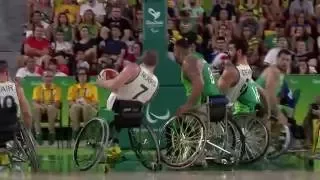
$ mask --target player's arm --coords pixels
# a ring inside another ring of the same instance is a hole
[[[236,70],[232,64],[227,63],[225,66],[224,70],[218,81],[218,87],[222,93],[229,89],[233,85],[236,80],[237,75],[237,71]]]
[[[140,71],[138,64],[130,63],[123,69],[119,75],[114,78],[109,80],[101,81],[102,80],[97,81],[97,84],[102,87],[110,90],[114,92],[115,91],[126,84],[126,83],[131,81],[132,80],[137,76]]]
[[[32,124],[32,120],[30,108],[28,103],[24,94],[24,92],[20,86],[16,84],[17,93],[19,101],[21,112],[25,125],[29,128],[31,128]]]
[[[193,105],[197,103],[197,102],[201,96],[202,91],[204,87],[204,83],[200,68],[198,64],[198,61],[192,56],[188,56],[186,60],[184,62],[182,66],[182,68],[183,72],[190,81],[192,85],[192,91],[190,96],[189,96],[186,104],[193,106]]]
[[[268,68],[266,71],[265,78],[266,82],[265,87],[266,91],[269,96],[270,104],[271,107],[276,107],[278,105],[278,101],[276,93],[276,89],[278,84],[280,80],[280,72],[276,71],[271,68]]]

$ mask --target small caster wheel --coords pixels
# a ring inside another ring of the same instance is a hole
[[[106,173],[106,174],[110,172],[111,169],[109,165],[105,165],[104,169],[104,173]]]
[[[157,166],[157,170],[156,168],[157,171],[161,171],[163,167],[162,164],[159,163]]]

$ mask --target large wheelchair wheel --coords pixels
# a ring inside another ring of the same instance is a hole
[[[161,148],[160,152],[161,156],[161,160],[170,168],[175,169],[182,169],[188,167],[194,163],[204,152],[204,148],[206,141],[206,127],[203,121],[196,115],[192,113],[186,113],[179,117],[175,116],[168,120],[165,124],[161,130],[160,146]]]
[[[128,129],[128,134],[130,142],[132,149],[135,153],[137,158],[142,164],[145,167],[150,170],[155,171],[161,168],[160,161],[160,155],[159,144],[156,136],[150,125],[144,122],[142,122],[141,126],[138,128],[132,128]]]
[[[291,133],[289,127],[286,125],[279,124],[276,118],[275,117],[271,117],[271,128],[270,139],[270,143],[267,154],[267,159],[272,160],[277,158],[286,152],[289,148],[289,146],[291,142]]]
[[[243,155],[245,146],[244,141],[244,137],[240,129],[234,121],[228,119],[227,123],[223,121],[219,122],[210,122],[210,129],[208,138],[206,146],[206,159],[210,162],[220,165],[229,166],[237,165],[242,157]]]
[[[267,151],[269,144],[269,134],[268,130],[264,124],[260,119],[257,119],[256,115],[252,114],[238,114],[233,117],[235,122],[236,122],[242,131],[243,134],[245,138],[245,152],[240,162],[241,163],[251,163],[256,161],[263,157]]]
[[[36,149],[36,144],[30,131],[26,129],[23,125],[20,125],[20,129],[17,139],[19,145],[23,153],[26,157],[27,161],[28,160],[32,170],[33,171],[35,172],[39,170],[40,166],[39,162],[40,163]]]
[[[82,129],[78,135],[76,139],[75,145],[73,153],[73,157],[75,164],[81,171],[85,171],[91,168],[97,164],[101,159],[104,153],[104,149],[108,141],[109,137],[109,127],[105,120],[100,118],[94,118],[88,122]]]

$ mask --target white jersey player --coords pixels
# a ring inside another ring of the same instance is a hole
[[[222,59],[220,63],[222,64],[224,70],[220,78],[219,77],[218,85],[219,87],[232,103],[234,103],[238,98],[244,90],[246,88],[247,84],[252,78],[252,71],[247,61],[247,57],[246,56],[248,47],[246,43],[241,41],[242,40],[234,40],[230,42],[229,47],[229,54],[231,57],[231,62],[229,57],[229,60]]]
[[[145,104],[149,102],[157,91],[159,84],[157,77],[153,74],[157,63],[157,57],[156,52],[152,51],[147,51],[142,58],[142,64],[140,65],[133,63],[128,62],[124,65],[124,69],[114,78],[109,80],[105,80],[97,79],[97,85],[107,89],[111,90],[112,92],[108,99],[107,106],[108,109],[112,109],[112,106],[115,100],[129,100],[138,101]]]
[[[32,122],[31,121],[31,114],[30,109],[23,92],[22,88],[16,83],[10,80],[9,76],[8,75],[8,65],[6,61],[2,60],[0,60],[0,112],[1,120],[0,125],[4,128],[7,126],[17,123],[21,116],[27,127],[31,127]]]

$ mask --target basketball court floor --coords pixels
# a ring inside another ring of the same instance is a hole
[[[320,180],[320,162],[314,161],[312,162],[301,159],[291,155],[285,155],[278,159],[273,161],[262,160],[253,164],[247,165],[242,165],[235,168],[224,168],[217,166],[211,166],[206,169],[198,168],[194,168],[182,171],[177,171],[169,170],[164,165],[163,170],[154,173],[147,170],[136,160],[133,153],[125,152],[126,160],[118,163],[115,166],[109,173],[104,173],[104,165],[99,165],[87,172],[81,172],[76,169],[72,160],[72,150],[45,150],[41,152],[41,170],[37,173],[31,173],[28,169],[22,166],[16,166],[10,171],[5,168],[0,169],[0,180],[102,180],[106,179],[117,180],[191,180],[272,180]]]

